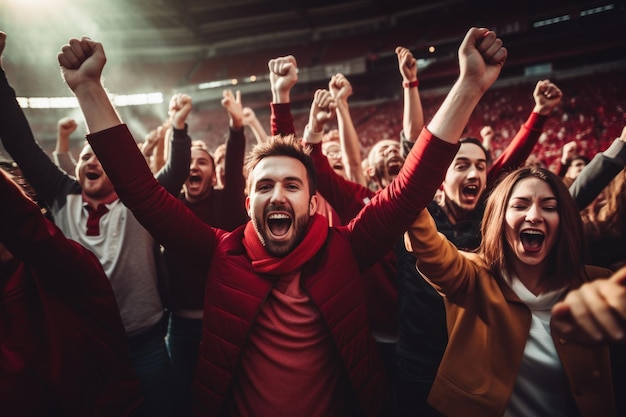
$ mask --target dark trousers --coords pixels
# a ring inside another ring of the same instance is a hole
[[[412,379],[403,377],[402,372],[397,372],[394,376],[394,386],[393,405],[394,411],[392,415],[395,417],[445,417],[428,404],[427,400],[432,384],[432,379],[425,380],[422,382]]]
[[[176,415],[182,417],[191,416],[192,388],[193,376],[197,362],[202,332],[202,319],[195,319],[185,318],[171,314],[169,322],[167,337],[167,346],[172,364],[175,386],[175,403]]]
[[[144,400],[140,407],[134,412],[133,417],[173,417],[173,391],[174,387],[172,370],[164,338],[163,326],[160,322],[152,328],[138,335],[129,338],[132,366],[140,382]]]

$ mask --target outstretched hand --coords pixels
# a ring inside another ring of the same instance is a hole
[[[608,279],[600,279],[584,284],[579,288],[568,293],[564,300],[556,304],[552,310],[552,328],[560,337],[564,337],[566,340],[581,343],[597,343],[611,341],[626,341],[626,266],[616,272]]]
[[[74,38],[69,40],[68,44],[64,45],[61,51],[58,55],[58,61],[61,66],[62,74],[69,88],[74,92],[83,86],[94,83],[100,84],[102,71],[106,62],[106,58],[102,44],[94,41],[87,37],[83,37],[79,39]]]
[[[496,36],[496,33],[485,28],[477,28],[473,27],[468,31],[459,49],[460,78],[471,81],[472,85],[480,88],[483,93],[488,90],[497,79],[506,60],[508,53],[501,39]]]

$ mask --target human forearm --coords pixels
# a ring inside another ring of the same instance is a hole
[[[181,188],[189,173],[189,168],[191,161],[190,151],[191,145],[191,139],[187,132],[186,124],[183,129],[173,129],[169,150],[169,154],[165,164],[156,174],[155,176],[168,192],[177,197]]]
[[[156,173],[163,168],[169,159],[166,155],[166,137],[174,135],[168,130],[170,129],[164,131],[161,127],[161,131],[158,135],[158,139],[153,152],[151,160],[151,169],[153,173]],[[183,123],[183,129],[185,126]]]
[[[70,175],[75,175],[76,162],[70,152],[58,152],[54,151],[52,156],[53,160],[57,167],[58,167],[66,173]]]
[[[605,151],[594,156],[590,163],[583,169],[569,188],[570,193],[576,202],[577,206],[581,210],[588,206],[611,181],[618,174],[624,169],[626,157],[626,144],[617,138],[610,147]]]
[[[346,174],[348,179],[364,186],[368,185],[361,166],[362,158],[358,135],[354,126],[347,104],[338,102],[336,114],[337,116],[338,129],[342,152],[342,156],[345,166]]]
[[[360,254],[359,259],[377,259],[374,251],[384,251],[394,245],[415,219],[417,215],[431,202],[436,191],[444,179],[446,170],[458,151],[460,145],[447,142],[432,136],[427,130],[423,129],[422,133],[409,154],[398,175],[388,186],[379,191],[361,211],[353,224],[355,241],[364,242],[363,247],[366,252]]]
[[[67,134],[62,133],[58,132],[57,135],[57,139],[55,148],[55,152],[60,153],[64,153],[69,152],[70,148],[70,136]]]
[[[449,93],[444,100],[441,106],[429,123],[426,128],[434,135],[443,140],[450,142],[455,142],[459,140],[475,107],[483,96],[484,92],[481,88],[462,81],[457,81],[453,86]],[[449,119],[448,115],[454,115],[455,117]]]
[[[499,177],[501,173],[517,168],[523,164],[531,153],[535,146],[543,130],[543,128],[548,116],[543,116],[535,112],[532,112],[526,122],[522,125],[513,139],[496,161],[494,161],[488,172],[487,179],[487,186],[489,187],[493,185]]]
[[[224,166],[225,176],[228,180],[224,187],[228,190],[234,189],[242,194],[245,187],[245,180],[243,176],[243,170],[245,155],[245,151],[246,141],[243,129],[229,129],[229,137],[226,142],[226,146],[224,160]]]
[[[428,210],[423,210],[404,235],[405,249],[415,255],[417,267],[423,275],[438,291],[450,295],[462,290],[466,284],[470,282],[475,275],[474,266],[463,257],[456,247],[437,231],[436,225]]]
[[[47,203],[51,204],[58,190],[67,186],[69,181],[65,175],[52,161],[48,154],[37,144],[25,115],[17,101],[15,92],[8,83],[4,71],[0,71],[0,122],[0,138],[5,149],[20,168],[24,176],[36,191],[38,196]]]
[[[86,122],[88,132],[91,133],[102,131],[115,126],[122,124],[122,121],[114,108],[103,86],[100,82],[91,82],[85,84],[74,90],[74,92]]]
[[[404,98],[403,121],[403,131],[408,140],[415,141],[419,135],[424,125],[423,111],[418,89],[417,87],[408,87],[404,89]]]
[[[266,141],[268,137],[268,136],[265,130],[258,119],[254,118],[248,125],[249,126],[257,141],[257,143],[262,143]]]

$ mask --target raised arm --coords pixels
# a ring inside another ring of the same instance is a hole
[[[156,129],[158,139],[155,145],[152,161],[154,165],[150,168],[155,174],[163,168],[167,162],[169,158],[169,154],[165,153],[169,151],[169,146],[166,146],[166,138],[172,137],[173,133],[172,131],[171,124],[167,123],[164,123]]]
[[[347,224],[373,196],[373,192],[366,187],[350,180],[339,174],[331,167],[327,157],[322,153],[323,125],[335,115],[335,101],[327,90],[320,89],[315,92],[310,111],[309,122],[305,127],[303,137],[305,144],[311,148],[311,154],[316,168],[318,191],[325,200],[330,204],[340,217],[342,224]]]
[[[249,107],[243,107],[243,121],[244,125],[249,127],[253,133],[257,141],[257,143],[261,143],[267,140],[268,135],[260,122],[253,109]]]
[[[335,100],[328,90],[318,89],[316,91],[310,108],[309,121],[305,129],[305,141],[311,143],[320,143],[323,136],[324,125],[334,117],[335,110],[337,105]]]
[[[502,45],[502,40],[498,38],[494,32],[484,28],[471,28],[467,33],[459,49],[458,55],[460,67],[460,75],[440,107],[427,126],[428,131],[439,138],[451,143],[458,143],[472,112],[484,94],[488,90],[498,77],[507,56],[507,50]]]
[[[70,135],[77,130],[77,124],[75,120],[69,117],[64,117],[57,122],[57,136],[55,149],[52,154],[54,163],[69,175],[74,175],[75,169],[77,163],[72,154],[70,148]]]
[[[175,196],[179,194],[182,186],[189,174],[189,169],[191,162],[190,147],[191,149],[191,139],[188,134],[186,121],[192,109],[192,98],[188,95],[179,93],[172,96],[170,101],[168,110],[169,120],[162,127],[164,136],[171,139],[169,141],[163,140],[164,147],[160,153],[164,159],[164,163],[155,174],[155,178],[163,185],[166,190]],[[157,160],[157,167],[161,163]]]
[[[101,44],[83,36],[83,39],[71,39],[68,44],[64,45],[58,57],[63,76],[77,98],[90,133],[87,138],[116,189],[121,200],[133,213],[139,222],[164,246],[188,254],[193,261],[204,266],[208,262],[215,246],[216,233],[187,209],[182,202],[172,195],[155,180],[128,129],[122,122],[109,99],[101,82],[101,74],[106,61],[104,50]],[[185,167],[188,173],[189,161]]]
[[[229,210],[229,216],[223,216],[230,223],[221,227],[228,230],[233,230],[237,227],[245,223],[248,218],[245,208],[245,178],[243,174],[246,141],[244,134],[244,122],[243,107],[241,101],[241,94],[238,90],[235,95],[228,89],[223,91],[223,96],[221,103],[226,110],[229,116],[229,136],[226,142],[224,160],[224,167],[225,183],[223,189],[224,196],[222,210]]]
[[[397,56],[400,73],[402,77],[403,96],[404,100],[403,115],[403,135],[407,140],[412,142],[416,141],[424,125],[424,120],[423,111],[418,86],[418,68],[417,61],[409,49],[399,46],[394,50]]]
[[[562,148],[561,156],[558,162],[557,175],[562,178],[566,176],[568,166],[570,161],[576,156],[578,147],[577,142],[571,141],[564,144]]]
[[[152,172],[155,173],[158,171],[158,164],[157,159],[160,159],[162,164],[166,160],[159,149],[164,148],[162,144],[165,140],[166,130],[163,125],[162,125],[152,130],[146,134],[143,141],[140,145],[140,149],[148,164]],[[156,154],[161,154],[160,157]]]
[[[9,85],[4,70],[0,70],[0,138],[5,149],[19,166],[24,176],[35,190],[39,199],[49,206],[54,206],[57,195],[64,194],[69,190],[80,191],[80,187],[74,178],[56,166],[47,153],[39,146],[34,137],[24,113],[17,101],[15,90]],[[6,44],[6,36],[5,32],[0,32],[0,57]]]
[[[61,66],[64,79],[68,86],[74,93],[77,98],[87,125],[88,133],[102,131],[122,124],[121,119],[111,103],[106,92],[101,83],[102,71],[106,62],[106,56],[102,44],[94,41],[87,37],[83,37],[79,39],[72,39],[62,47],[62,52],[58,54],[58,61]]]
[[[371,203],[365,206],[348,227],[353,227],[355,240],[363,243],[366,252],[361,259],[378,259],[378,255],[369,250],[379,250],[392,246],[394,242],[410,225],[432,199],[437,189],[443,181],[447,169],[459,147],[459,140],[474,109],[484,94],[498,78],[507,56],[507,51],[495,33],[484,28],[470,28],[459,48],[460,75],[431,121],[423,130],[408,156],[397,177],[373,198]],[[381,235],[380,229],[386,230],[390,235]]]
[[[482,127],[479,133],[481,137],[483,148],[492,156],[493,140],[495,136],[495,132],[491,126],[487,125]]]
[[[562,101],[562,92],[556,85],[548,80],[539,80],[536,85],[533,92],[533,96],[535,104],[530,115],[511,142],[489,169],[487,179],[487,187],[491,187],[502,173],[515,169],[522,165],[531,153],[537,142],[542,132],[545,122],[554,109]]]
[[[296,83],[298,79],[297,70],[297,63],[295,57],[291,55],[269,60],[268,65],[269,71],[270,85],[272,94],[271,111],[271,135],[287,135],[295,133],[295,128],[291,112],[290,93],[291,89]]]
[[[367,187],[367,181],[362,169],[362,158],[358,135],[354,126],[350,113],[348,99],[353,93],[352,86],[346,77],[342,74],[333,75],[329,83],[329,90],[335,101],[336,107],[336,114],[343,161],[347,178],[352,181]]]
[[[626,126],[624,126],[620,137],[616,138],[609,148],[603,152],[596,154],[589,164],[586,165],[569,188],[570,193],[575,200],[578,207],[581,210],[588,206],[613,179],[618,174],[626,167]]]
[[[241,95],[240,91],[236,91],[236,94],[233,94],[232,90],[228,89],[223,91],[223,96],[221,101],[221,105],[225,108],[229,116],[229,125],[230,129],[237,130],[243,130],[244,126],[244,122],[243,107],[241,101]]]

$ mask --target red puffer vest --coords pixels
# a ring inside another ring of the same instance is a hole
[[[203,335],[195,378],[195,414],[199,416],[218,416],[223,414],[224,401],[238,365],[241,351],[247,342],[249,333],[257,314],[273,285],[271,276],[261,276],[254,272],[242,243],[244,227],[240,227],[231,234],[221,235],[212,262],[206,286],[204,312]],[[301,278],[305,290],[319,309],[332,336],[350,382],[352,391],[359,403],[362,415],[379,416],[386,400],[386,380],[382,363],[368,324],[364,282],[351,249],[351,243],[344,228],[331,228],[326,242],[318,254],[303,267]]]

